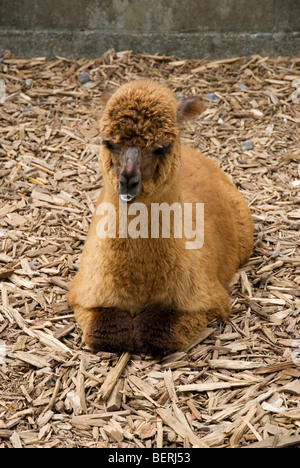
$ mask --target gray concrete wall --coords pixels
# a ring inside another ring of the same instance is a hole
[[[0,53],[5,49],[10,49],[17,55],[22,55],[27,57],[42,56],[52,57],[58,55],[74,58],[81,57],[98,57],[111,48],[143,53],[176,55],[185,58],[217,58],[257,54],[265,56],[277,56],[281,55],[300,56],[300,0],[0,0]]]

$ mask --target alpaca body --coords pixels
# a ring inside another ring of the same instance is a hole
[[[71,284],[68,299],[74,310],[76,318],[83,330],[86,343],[94,350],[100,349],[117,351],[136,350],[151,354],[170,353],[185,346],[214,318],[225,320],[230,312],[230,302],[227,290],[230,281],[237,268],[248,260],[251,252],[253,227],[249,210],[243,198],[228,178],[213,161],[191,148],[181,145],[176,138],[174,147],[179,158],[172,163],[176,170],[168,172],[168,183],[161,184],[161,189],[151,194],[141,192],[138,201],[150,207],[151,203],[197,203],[204,203],[204,242],[203,247],[195,250],[186,249],[186,237],[174,238],[172,229],[170,238],[99,238],[97,231],[99,216],[96,208],[82,256],[79,271]],[[98,203],[113,203],[118,217],[118,194],[104,175],[104,186],[101,191]]]

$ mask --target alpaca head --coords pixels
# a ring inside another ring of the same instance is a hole
[[[178,126],[183,119],[191,117],[202,111],[203,107],[202,103],[198,97],[185,98],[178,101],[174,95],[167,87],[151,81],[141,80],[123,85],[108,99],[100,125],[102,144],[100,159],[101,168],[104,178],[123,202],[130,203],[138,199],[150,199],[155,192],[162,191],[178,176],[180,169],[180,147]]]

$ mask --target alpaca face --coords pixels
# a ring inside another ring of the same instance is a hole
[[[137,145],[116,144],[109,140],[103,140],[104,152],[108,150],[110,154],[105,156],[110,163],[110,174],[115,187],[117,184],[118,195],[120,200],[125,203],[131,203],[135,201],[140,194],[151,193],[154,188],[158,183],[159,177],[162,177],[161,170],[165,162],[164,158],[170,154],[171,146],[170,142],[159,143],[149,148],[138,147]]]
[[[141,80],[124,85],[111,96],[106,105],[100,126],[100,130],[103,138],[100,159],[101,168],[104,176],[118,195],[122,202],[131,203],[137,199],[151,198],[154,193],[161,191],[164,185],[168,185],[178,174],[180,170],[180,148],[178,124],[193,107],[190,97],[188,106],[184,105],[185,100],[181,100],[179,104],[171,91],[164,86],[154,82]]]

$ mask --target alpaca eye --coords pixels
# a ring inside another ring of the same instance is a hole
[[[103,146],[105,146],[109,151],[113,151],[115,148],[114,144],[112,144],[114,143],[108,140],[103,140],[102,142]]]
[[[164,155],[168,153],[170,149],[170,145],[171,144],[167,143],[161,146],[154,149],[153,154],[156,156],[160,156]]]

